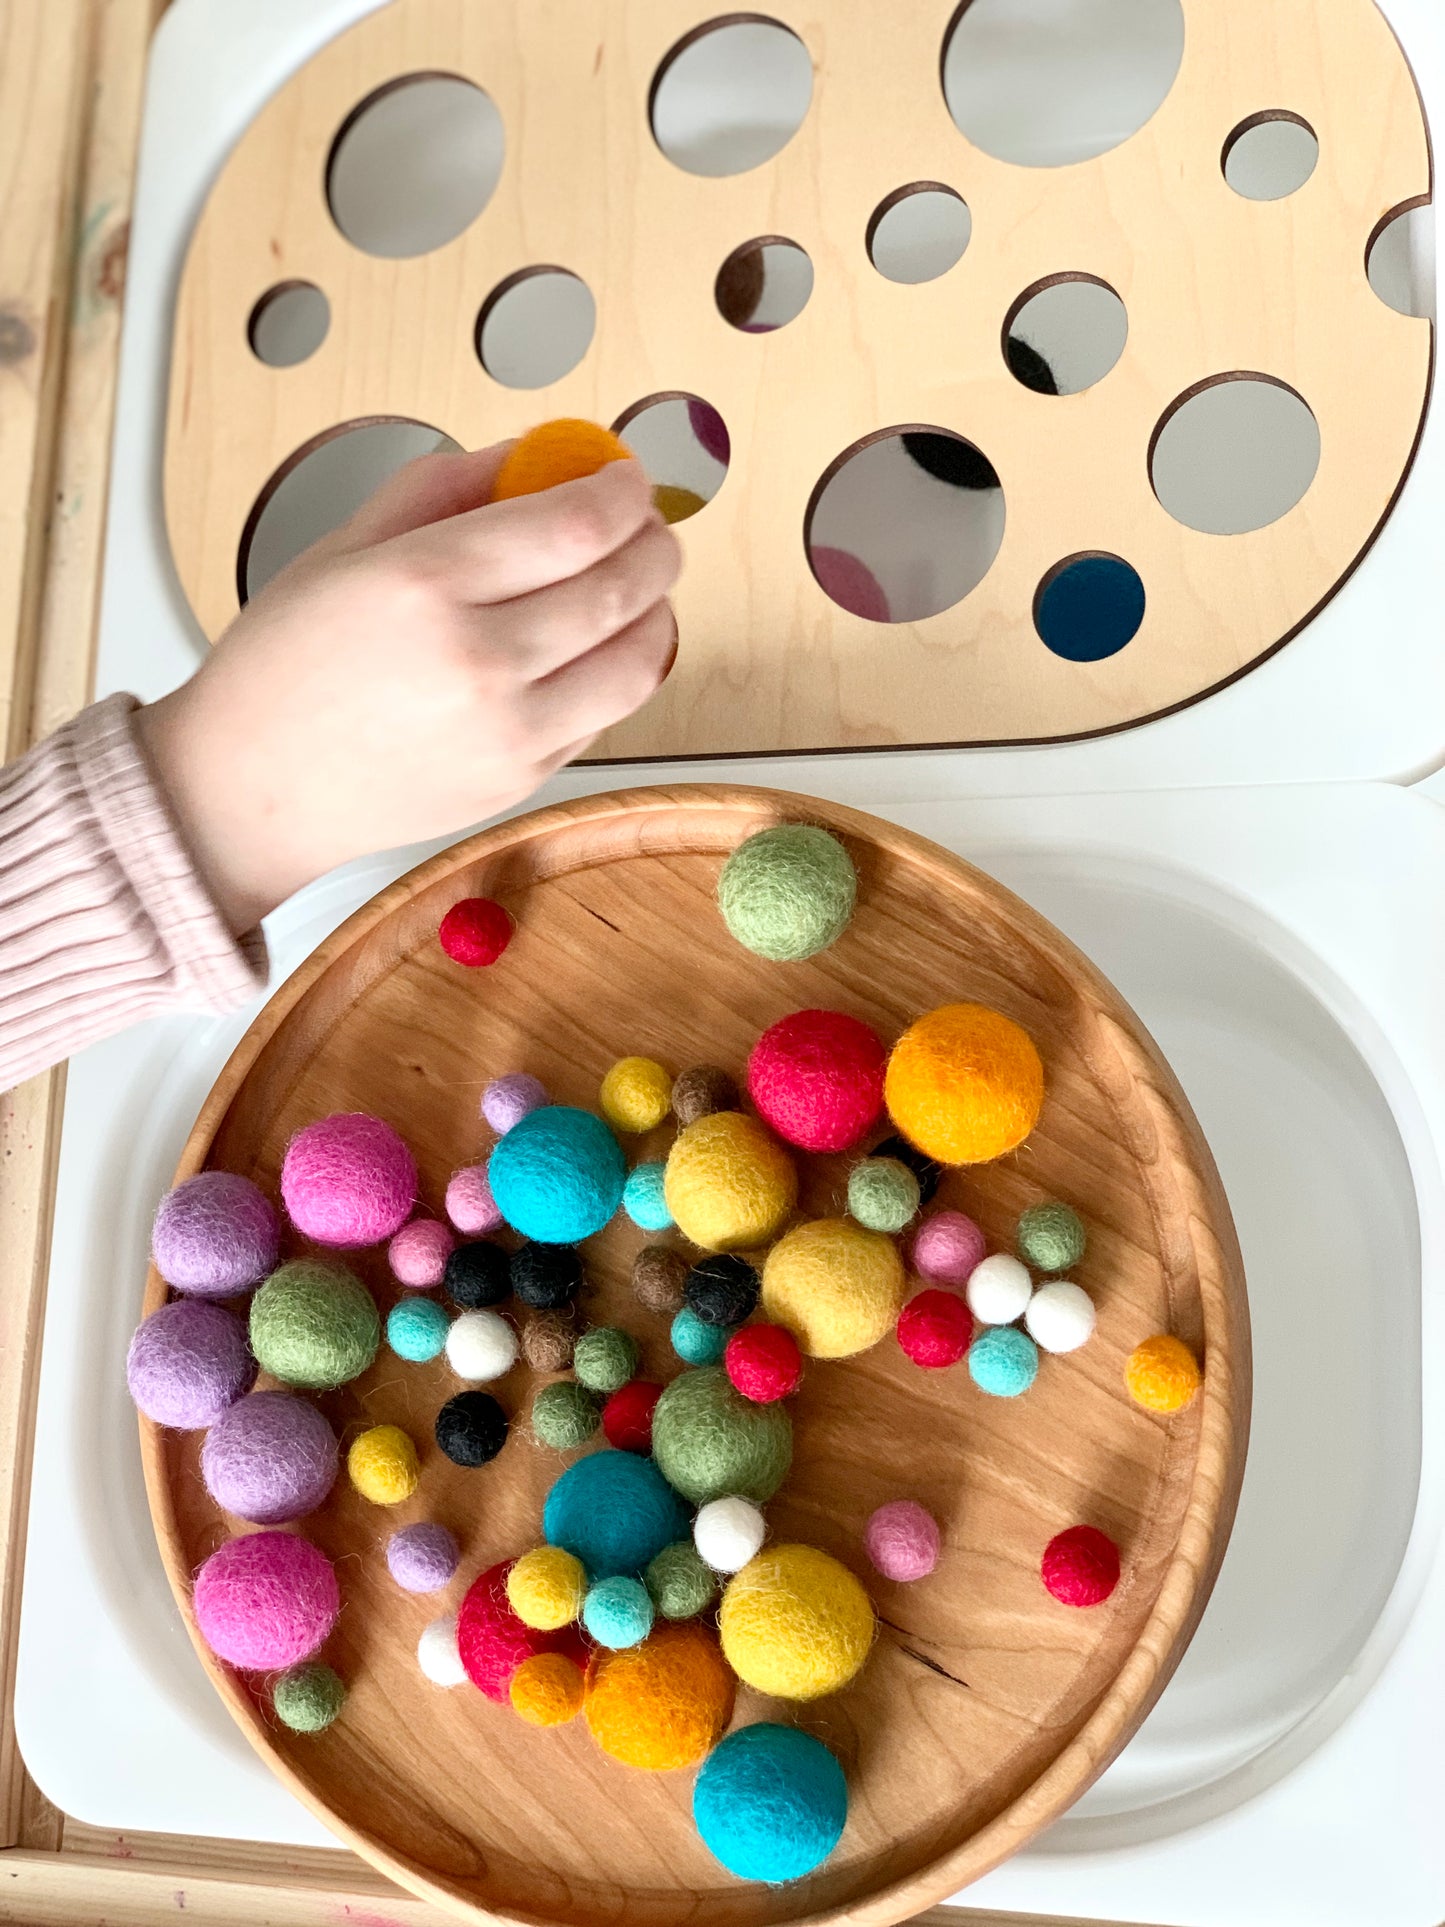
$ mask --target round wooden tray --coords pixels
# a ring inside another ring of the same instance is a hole
[[[1039,1128],[1014,1157],[946,1179],[939,1201],[967,1208],[1001,1246],[1026,1203],[1051,1195],[1077,1202],[1092,1234],[1079,1275],[1099,1304],[1098,1334],[1079,1354],[1045,1360],[1032,1392],[1015,1402],[986,1399],[963,1371],[919,1372],[890,1341],[852,1361],[812,1364],[794,1404],[796,1464],[768,1514],[772,1534],[824,1546],[865,1576],[882,1621],[878,1646],[850,1690],[800,1710],[741,1694],[738,1718],[795,1717],[839,1752],[850,1778],[851,1814],[841,1846],[815,1877],[778,1890],[733,1881],[700,1845],[690,1819],[691,1774],[641,1775],[603,1757],[581,1726],[539,1733],[467,1686],[442,1692],[416,1668],[416,1636],[487,1565],[538,1542],[541,1501],[562,1460],[528,1439],[529,1372],[520,1364],[497,1389],[518,1420],[500,1458],[480,1472],[456,1469],[431,1444],[432,1416],[456,1386],[443,1363],[406,1365],[384,1350],[365,1377],[322,1401],[343,1440],[363,1422],[399,1421],[423,1450],[423,1484],[411,1503],[383,1514],[345,1485],[304,1528],[338,1563],[345,1607],[326,1653],[352,1685],[344,1717],[324,1736],[298,1737],[275,1724],[262,1683],[235,1676],[197,1647],[227,1705],[266,1761],[340,1836],[410,1890],[472,1918],[585,1927],[752,1927],[779,1921],[899,1922],[977,1878],[1067,1808],[1133,1732],[1175,1665],[1204,1605],[1227,1538],[1243,1466],[1250,1389],[1247,1308],[1234,1230],[1211,1159],[1177,1084],[1129,1008],[1077,951],[1019,900],[941,848],[870,817],[802,797],[726,786],[636,790],[567,803],[491,829],[427,862],[352,916],[272,998],[219,1077],[188,1142],[179,1175],[210,1165],[250,1175],[275,1196],[282,1149],[294,1129],[328,1111],[366,1108],[392,1120],[417,1153],[424,1206],[438,1211],[450,1170],[484,1151],[478,1096],[491,1076],[525,1067],[562,1102],[591,1105],[608,1064],[635,1050],[675,1068],[710,1060],[740,1070],[759,1030],[793,1008],[833,1006],[866,1018],[889,1040],[922,1011],[961,996],[994,1004],[1026,1025],[1045,1059],[1048,1095]],[[860,870],[859,911],[842,941],[807,964],[770,965],[731,941],[713,903],[720,857],[758,827],[805,818],[841,835]],[[238,1524],[217,1511],[198,1475],[199,1438],[141,1426],[151,1510],[172,1583],[188,1617],[192,1571]],[[935,1576],[910,1588],[881,1581],[861,1557],[861,1527],[875,1505],[902,1494],[918,1497],[944,1525],[944,1555]],[[1040,1552],[1054,1531],[1094,1521],[1122,1543],[1125,1576],[1108,1605],[1083,1613],[1056,1604],[1039,1583]],[[674,1373],[665,1322],[637,1306],[626,1280],[641,1234],[623,1220],[589,1243],[587,1313],[635,1332],[648,1376]],[[1167,1421],[1131,1405],[1120,1374],[1132,1346],[1166,1327],[1204,1351],[1205,1392],[1185,1414]],[[465,1549],[454,1589],[422,1600],[396,1588],[380,1555],[396,1525],[421,1516],[444,1520]],[[496,968],[472,973],[450,963],[435,940],[439,918],[455,899],[497,895],[516,916],[517,936]],[[804,1209],[837,1210],[846,1159],[804,1159]],[[354,1259],[384,1308],[398,1295],[381,1251]],[[145,1309],[166,1296],[152,1271]]]

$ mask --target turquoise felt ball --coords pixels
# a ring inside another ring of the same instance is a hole
[[[633,1223],[644,1231],[659,1232],[671,1228],[674,1221],[664,1197],[665,1163],[649,1162],[637,1166],[628,1174],[623,1193],[623,1206]]]
[[[684,1307],[674,1317],[670,1332],[671,1344],[676,1354],[687,1364],[697,1366],[717,1364],[722,1358],[734,1328],[709,1324],[700,1319],[691,1309]]]
[[[419,1295],[412,1295],[398,1302],[388,1314],[386,1325],[387,1344],[396,1355],[411,1362],[427,1362],[439,1356],[444,1348],[450,1322],[447,1313],[435,1300]]]
[[[646,1587],[639,1579],[618,1575],[597,1581],[586,1593],[581,1620],[586,1632],[599,1645],[616,1651],[639,1644],[652,1629],[655,1608]]]
[[[1027,1391],[1033,1383],[1038,1369],[1038,1347],[1026,1333],[1013,1326],[998,1326],[985,1329],[974,1338],[967,1355],[970,1375],[982,1391],[998,1397],[1015,1397]]]
[[[562,1547],[580,1560],[593,1581],[622,1574],[635,1578],[666,1545],[691,1536],[691,1513],[651,1460],[626,1450],[608,1449],[578,1460],[554,1482],[543,1507],[543,1534],[548,1544]]]
[[[623,1150],[605,1123],[592,1113],[570,1107],[546,1106],[528,1113],[496,1143],[487,1168],[494,1203],[507,1224],[529,1239],[542,1244],[574,1244],[602,1230],[621,1204],[627,1169]]]
[[[742,1879],[777,1884],[801,1878],[822,1863],[840,1839],[847,1815],[847,1787],[842,1767],[826,1745],[801,1729],[765,1722],[739,1728],[725,1736],[703,1763],[693,1791],[693,1816],[703,1843],[727,1870]]]

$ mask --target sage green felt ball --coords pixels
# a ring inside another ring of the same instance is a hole
[[[532,1404],[531,1423],[534,1435],[543,1444],[559,1450],[571,1450],[587,1442],[596,1432],[600,1423],[600,1403],[596,1395],[586,1387],[570,1380],[548,1384],[537,1391]]]
[[[840,842],[826,831],[813,825],[791,824],[760,831],[742,843],[724,863],[718,886],[719,907],[730,933],[745,948],[772,961],[801,961],[834,943],[848,925],[856,902],[857,880],[854,863]]]
[[[658,1612],[665,1618],[675,1620],[692,1618],[706,1609],[716,1595],[717,1578],[690,1541],[678,1541],[666,1547],[654,1557],[645,1570],[644,1580]]]
[[[593,1327],[576,1340],[573,1359],[573,1369],[580,1384],[593,1392],[609,1395],[625,1386],[636,1374],[638,1362],[638,1348],[628,1333],[617,1327]]]
[[[652,1452],[656,1465],[676,1491],[699,1507],[722,1496],[737,1495],[761,1504],[772,1498],[788,1472],[792,1453],[792,1425],[783,1403],[757,1403],[739,1394],[719,1366],[685,1371],[665,1388],[653,1411]]]
[[[330,1726],[341,1711],[347,1692],[344,1682],[329,1665],[313,1661],[298,1666],[285,1673],[277,1680],[273,1689],[273,1706],[279,1720],[291,1730],[303,1733],[319,1732]]]
[[[1048,1201],[1028,1208],[1020,1217],[1015,1242],[1020,1258],[1033,1269],[1048,1273],[1062,1272],[1075,1266],[1084,1255],[1087,1240],[1083,1224],[1077,1213],[1068,1205],[1055,1201]]]
[[[848,1210],[855,1220],[866,1228],[889,1234],[900,1232],[918,1212],[921,1194],[918,1178],[904,1164],[893,1158],[868,1158],[857,1164],[850,1174],[848,1188]]]
[[[252,1298],[249,1320],[250,1346],[261,1368],[286,1385],[315,1390],[335,1389],[351,1381],[367,1369],[375,1357],[381,1338],[380,1318],[372,1295],[352,1273],[337,1264],[298,1258],[279,1267]]]

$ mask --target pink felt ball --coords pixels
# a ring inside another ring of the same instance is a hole
[[[193,1600],[196,1622],[206,1643],[219,1658],[247,1672],[285,1669],[314,1655],[329,1635],[339,1612],[339,1594],[335,1571],[326,1556],[312,1543],[289,1532],[268,1530],[228,1540],[202,1565],[195,1579]]]
[[[842,1152],[859,1140],[882,1110],[886,1053],[876,1033],[862,1021],[837,1011],[803,1010],[786,1017],[764,1032],[754,1047],[748,1063],[748,1091],[762,1118],[786,1141],[812,1152]]]
[[[175,1290],[194,1296],[224,1298],[255,1286],[277,1265],[280,1226],[274,1208],[253,1182],[240,1175],[209,1169],[185,1179],[164,1197],[156,1213],[152,1234],[152,1255],[158,1272]]]
[[[1091,1607],[1107,1599],[1116,1587],[1120,1574],[1120,1556],[1118,1547],[1104,1532],[1090,1525],[1078,1525],[1058,1533],[1046,1547],[1041,1564],[1041,1577],[1046,1588],[1054,1598],[1066,1605],[1081,1608]]]
[[[397,1232],[409,1216],[417,1197],[417,1170],[410,1151],[391,1125],[366,1113],[340,1113],[325,1118],[300,1130],[288,1144],[282,1167],[281,1188],[285,1206],[296,1228],[319,1244],[340,1248],[356,1248],[379,1243]]]
[[[923,1220],[914,1236],[911,1255],[912,1267],[930,1283],[962,1287],[986,1254],[987,1246],[983,1233],[973,1220],[958,1211],[941,1211]]]
[[[513,922],[507,911],[499,904],[488,898],[472,898],[459,901],[443,916],[439,929],[439,941],[447,957],[467,967],[483,967],[491,965],[501,956],[513,934]]]
[[[915,1581],[929,1575],[936,1568],[940,1547],[940,1532],[936,1521],[919,1503],[909,1500],[898,1500],[884,1504],[872,1513],[865,1528],[864,1545],[867,1556],[878,1572],[888,1579],[901,1582]]]
[[[464,1167],[455,1172],[449,1182],[445,1196],[445,1208],[452,1225],[465,1236],[473,1237],[493,1231],[501,1226],[502,1218],[493,1198],[485,1164]]]
[[[904,1307],[897,1322],[897,1337],[901,1348],[914,1363],[926,1369],[942,1369],[956,1364],[967,1352],[973,1336],[974,1318],[964,1300],[948,1291],[931,1288],[918,1293]]]
[[[447,1259],[456,1244],[456,1238],[448,1227],[435,1220],[419,1219],[404,1225],[392,1238],[388,1250],[388,1257],[392,1273],[399,1283],[408,1288],[422,1290],[433,1289],[442,1283]]]
[[[816,579],[830,599],[848,612],[874,622],[885,623],[891,621],[891,611],[886,595],[874,575],[858,557],[846,551],[830,547],[813,545],[809,550],[808,559]]]
[[[550,1099],[546,1089],[536,1077],[524,1072],[515,1072],[496,1079],[486,1087],[481,1100],[481,1116],[499,1136],[504,1135],[531,1112],[549,1104]]]

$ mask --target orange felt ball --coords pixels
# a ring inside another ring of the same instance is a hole
[[[508,1695],[513,1709],[529,1723],[544,1727],[565,1724],[581,1710],[584,1696],[584,1674],[574,1660],[566,1654],[552,1652],[538,1654],[523,1661],[511,1678]]]
[[[506,455],[493,485],[491,499],[497,501],[533,494],[594,474],[610,462],[631,459],[631,452],[613,431],[583,419],[564,418],[541,424],[521,436]]]
[[[641,1644],[617,1651],[599,1651],[588,1673],[584,1714],[591,1735],[604,1752],[628,1765],[652,1771],[674,1770],[697,1763],[715,1746],[732,1716],[735,1677],[722,1655],[715,1637],[698,1624],[659,1625]]]
[[[1013,1151],[1029,1136],[1038,1119],[1044,1096],[1043,1066],[1037,1050],[1027,1033],[1007,1016],[981,1005],[960,1003],[942,1007],[917,1020],[895,1044],[885,1075],[885,1100],[889,1114],[906,1139],[933,1160],[952,1165],[983,1163]]]
[[[1125,1365],[1125,1382],[1131,1397],[1147,1409],[1162,1413],[1173,1413],[1181,1410],[1193,1400],[1201,1381],[1200,1367],[1192,1352],[1181,1340],[1171,1334],[1158,1334],[1147,1339],[1135,1348]]]

